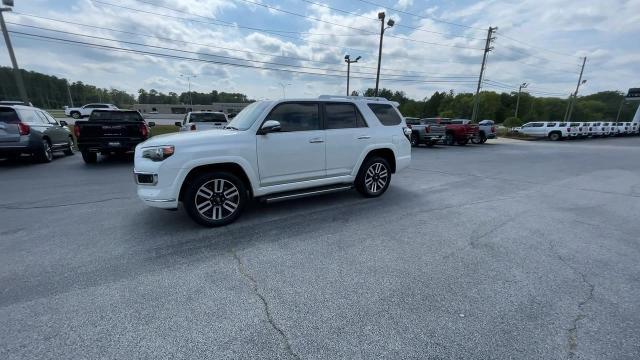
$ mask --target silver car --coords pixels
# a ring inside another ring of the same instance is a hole
[[[180,131],[194,131],[216,129],[224,128],[228,122],[228,118],[226,114],[222,112],[214,112],[201,111],[197,112],[188,112],[182,122],[176,122],[175,125],[180,127]]]
[[[35,107],[20,105],[0,106],[0,157],[16,158],[23,154],[32,154],[38,162],[50,162],[53,158],[53,151],[62,151],[67,155],[74,155],[74,139],[72,133],[66,128],[67,123],[63,121],[59,122],[46,112]]]

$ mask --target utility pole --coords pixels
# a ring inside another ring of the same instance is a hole
[[[74,107],[73,101],[70,90],[70,86],[68,80],[65,79],[68,93],[68,95],[71,107]]]
[[[347,77],[347,94],[345,95],[349,96],[350,94],[349,89],[350,71],[350,67],[351,63],[357,63],[360,58],[361,60],[361,56],[358,56],[355,60],[351,60],[350,57],[350,55],[345,55],[344,59],[348,66]]]
[[[527,87],[528,85],[529,84],[525,82],[520,85],[519,88],[517,99],[516,110],[515,108],[515,113],[514,117],[517,118],[518,118],[518,114],[520,99],[520,97],[522,89]]]
[[[620,103],[620,105],[617,114],[616,118],[616,122],[618,122],[621,114],[622,109],[626,99],[623,97]]]
[[[279,85],[281,86],[283,95],[283,98],[286,98],[286,86],[289,86],[293,84],[289,83],[284,83],[280,82]]]
[[[386,16],[385,12],[379,12],[378,18],[381,22],[381,28],[379,45],[379,49],[376,80],[375,91],[375,96],[378,96],[381,62],[382,50],[383,38],[385,30],[394,26],[395,22],[393,19],[389,19],[387,23],[387,27],[385,29],[385,23],[384,21]]]
[[[582,78],[584,69],[586,62],[587,58],[586,55],[583,59],[583,61],[576,89],[573,95],[573,99],[571,100],[570,98],[570,101],[565,122],[570,122],[571,120],[572,113],[574,104],[577,99],[577,97],[580,86],[586,82],[586,80],[583,81]]]
[[[13,2],[12,0],[3,0],[2,4],[8,6],[0,8],[0,25],[4,38],[12,64],[15,79],[21,99],[25,105],[29,105],[29,100],[26,91],[22,75],[18,66],[17,62],[9,35],[3,15],[3,12],[12,10]]]
[[[492,43],[494,39],[493,34],[499,27],[489,27],[485,45],[482,63],[476,92],[474,100],[474,103],[472,115],[472,122],[476,122],[479,105],[479,94],[481,87],[485,70],[487,57],[489,52],[493,50]]]
[[[193,106],[192,96],[191,91],[191,84],[190,82],[191,78],[195,78],[198,76],[194,75],[190,75],[180,74],[180,76],[186,78],[188,81],[188,90],[190,105]]]

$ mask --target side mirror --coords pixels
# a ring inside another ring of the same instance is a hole
[[[66,121],[62,120],[59,121],[60,126],[68,126],[68,123]]]
[[[149,127],[155,127],[156,125],[156,123],[154,122],[148,122]]]
[[[280,122],[273,120],[267,120],[262,126],[260,130],[260,134],[263,135],[272,132],[276,132],[281,131],[281,126]]]
[[[178,121],[173,124],[178,127],[182,127],[182,122]]]

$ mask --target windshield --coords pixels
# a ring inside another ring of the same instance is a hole
[[[220,113],[191,113],[189,120],[191,123],[195,122],[199,123],[204,122],[226,122],[227,120],[224,114]]]
[[[235,116],[231,122],[229,122],[226,128],[241,130],[246,130],[252,126],[257,119],[258,115],[262,113],[269,103],[261,101],[259,102],[255,102],[246,107]]]
[[[138,121],[143,122],[144,120],[138,111],[93,111],[90,116],[89,121]]]

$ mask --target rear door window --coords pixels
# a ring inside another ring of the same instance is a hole
[[[390,126],[397,125],[401,124],[402,120],[400,116],[393,106],[389,104],[377,104],[372,103],[368,104],[369,109],[370,108],[381,123],[386,126]]]
[[[366,125],[363,120],[355,106],[350,103],[325,103],[325,119],[326,129],[339,129],[350,128],[365,127]]]

